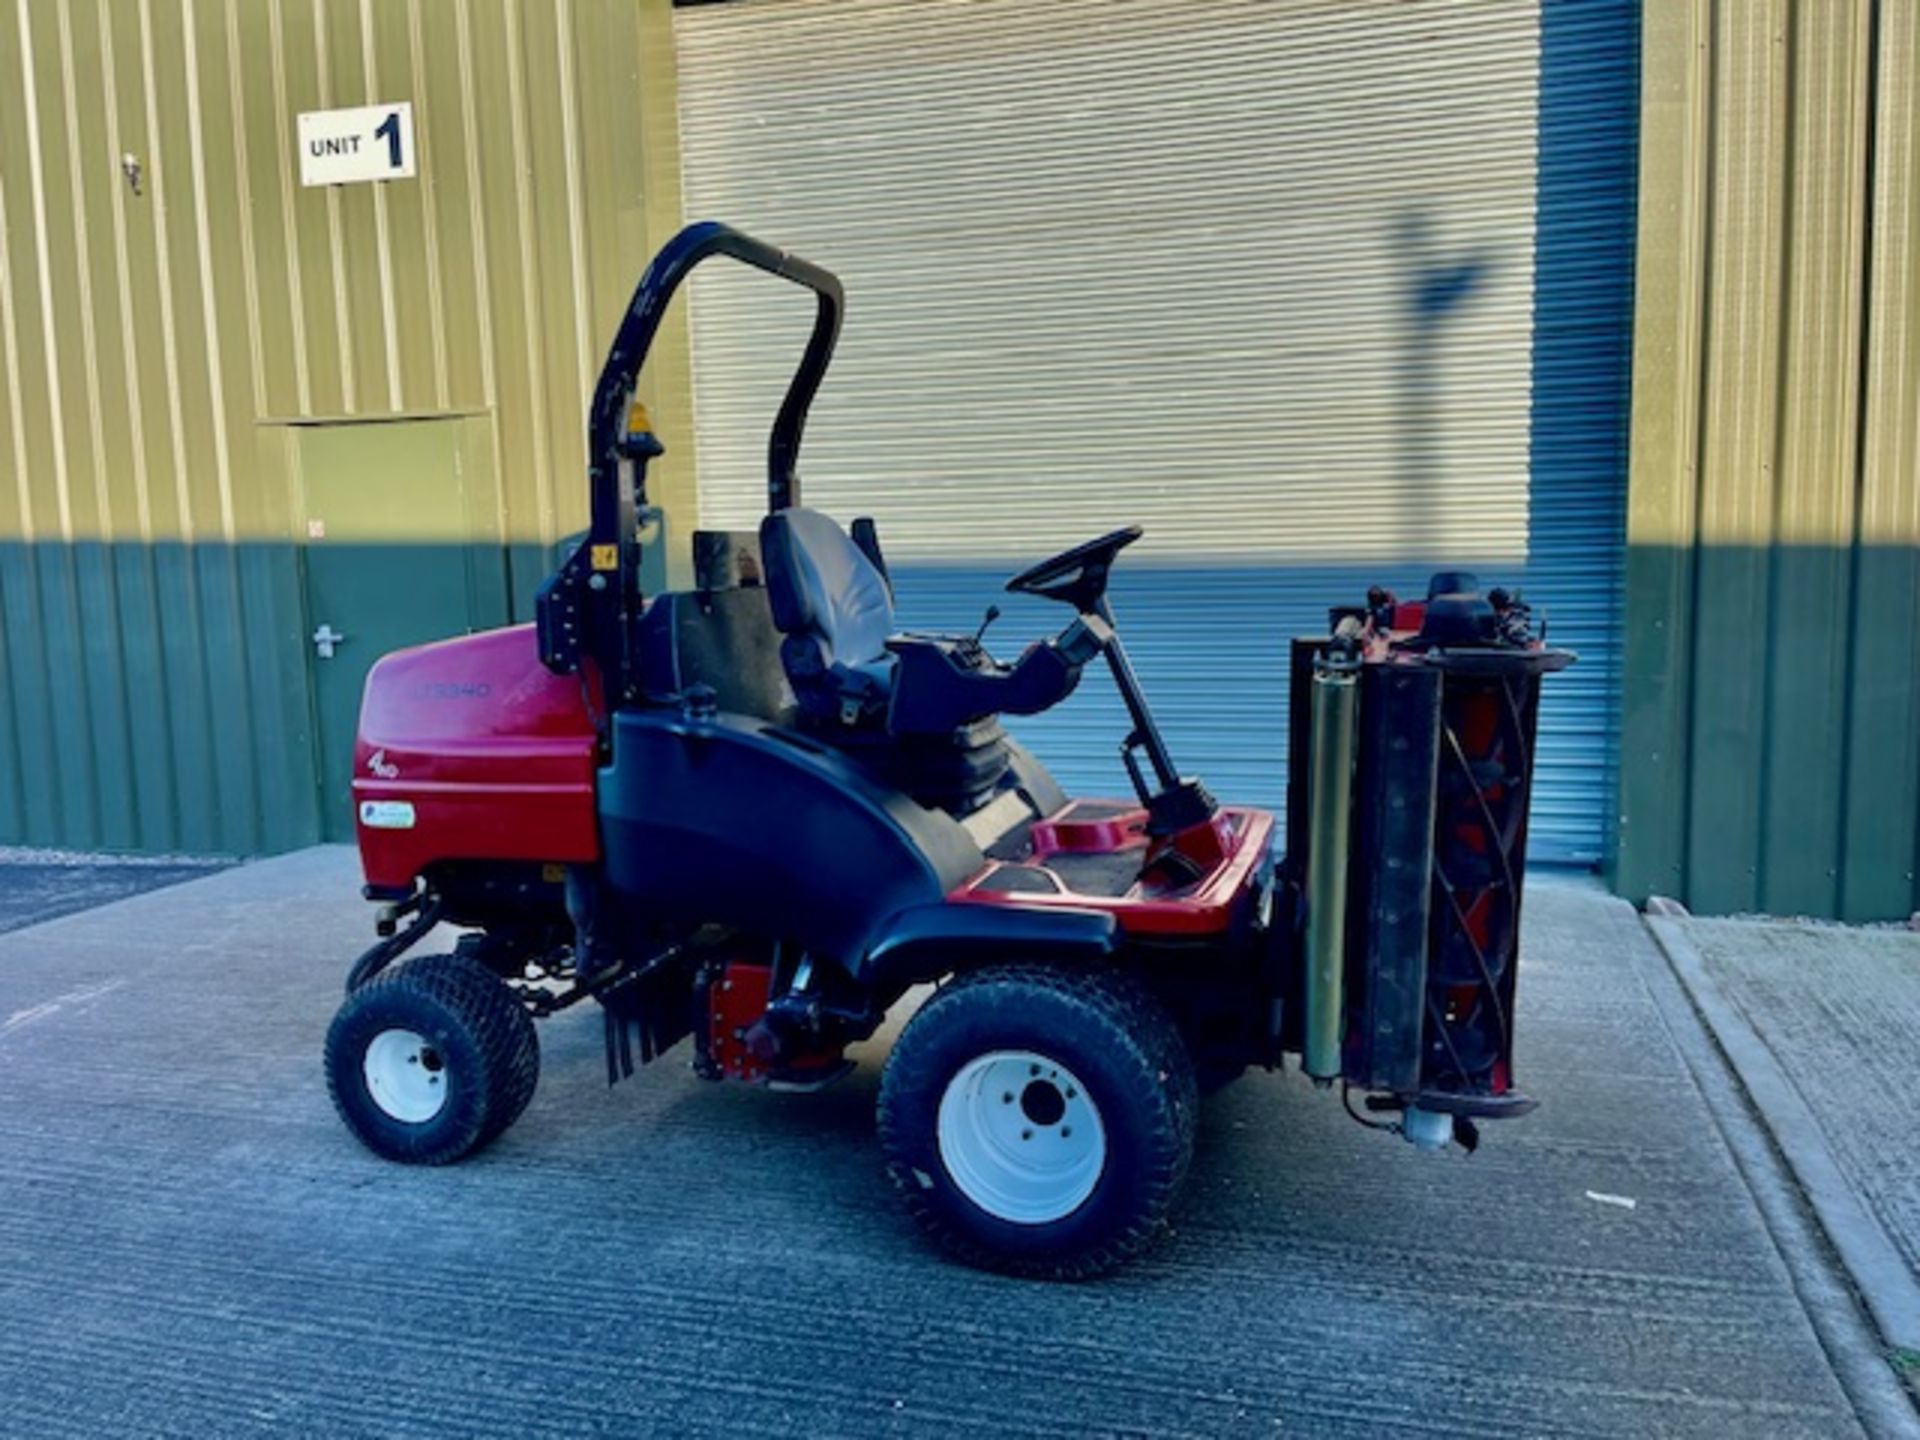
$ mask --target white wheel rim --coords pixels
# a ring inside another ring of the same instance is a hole
[[[968,1062],[949,1081],[937,1112],[937,1141],[946,1173],[966,1198],[993,1217],[1013,1224],[1038,1225],[1064,1219],[1090,1198],[1106,1165],[1107,1142],[1100,1114],[1079,1077],[1059,1062],[1032,1051],[995,1051]]]
[[[381,1111],[399,1122],[417,1124],[432,1120],[447,1103],[448,1077],[442,1054],[420,1034],[406,1029],[390,1029],[377,1034],[367,1047],[363,1057],[363,1073],[369,1095]]]

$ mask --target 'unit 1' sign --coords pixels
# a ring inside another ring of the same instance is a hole
[[[302,113],[298,115],[298,139],[302,185],[309,186],[408,178],[416,174],[412,109],[410,101],[390,104]]]

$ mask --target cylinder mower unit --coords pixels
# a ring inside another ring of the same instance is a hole
[[[709,1080],[813,1091],[844,1076],[894,1004],[933,985],[884,1060],[878,1121],[889,1172],[914,1222],[950,1256],[1023,1275],[1085,1277],[1135,1255],[1161,1226],[1192,1154],[1199,1094],[1295,1052],[1314,1081],[1363,1091],[1373,1124],[1430,1147],[1474,1139],[1473,1120],[1528,1109],[1512,1085],[1515,963],[1539,676],[1570,661],[1530,635],[1525,605],[1455,574],[1414,605],[1376,590],[1364,606],[1334,612],[1330,637],[1294,642],[1286,859],[1273,864],[1274,817],[1215,797],[1176,767],[1121,638],[1107,583],[1139,527],[1119,529],[1030,566],[1006,587],[1062,606],[1063,628],[1004,661],[973,634],[901,634],[893,624],[893,584],[873,521],[839,522],[802,505],[796,455],[839,330],[844,295],[830,272],[717,223],[684,230],[649,265],[616,332],[588,414],[589,527],[537,594],[536,623],[402,651],[373,667],[363,700],[353,783],[367,896],[383,906],[327,1039],[327,1082],[348,1128],[378,1155],[430,1165],[461,1159],[511,1126],[531,1096],[540,1063],[534,1022],[589,999],[601,1011],[609,1082],[689,1041],[694,1073]],[[647,504],[647,467],[664,449],[632,392],[670,300],[695,266],[721,256],[809,290],[815,323],[768,440],[768,511],[756,532],[696,532],[692,588],[664,589],[665,517]],[[1071,798],[1000,723],[1065,702],[1089,665],[1106,666],[1127,710],[1121,799]],[[450,927],[449,953],[410,953]]]
[[[1520,917],[1541,677],[1575,658],[1534,636],[1525,602],[1498,587],[1483,597],[1473,576],[1452,571],[1434,576],[1426,600],[1404,604],[1377,587],[1363,607],[1330,611],[1331,637],[1295,640],[1292,647],[1288,874],[1304,893],[1305,968],[1303,1070],[1316,1081],[1364,1089],[1371,1112],[1398,1112],[1405,1137],[1426,1148],[1478,1142],[1474,1119],[1521,1115],[1535,1106],[1514,1088],[1513,1025]]]

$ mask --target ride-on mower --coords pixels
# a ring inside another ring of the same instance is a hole
[[[796,452],[841,323],[843,288],[829,271],[714,222],[684,229],[647,268],[615,335],[588,417],[590,529],[536,595],[536,622],[387,655],[368,677],[353,784],[368,899],[380,902],[379,941],[354,965],[325,1049],[329,1088],[349,1129],[381,1156],[430,1165],[457,1160],[497,1137],[526,1107],[538,1077],[535,1019],[590,999],[603,1010],[609,1082],[688,1039],[699,1076],[792,1091],[828,1086],[853,1067],[846,1056],[912,988],[937,984],[895,1042],[880,1080],[879,1131],[890,1175],[922,1230],[960,1260],[1037,1277],[1090,1276],[1137,1253],[1160,1225],[1189,1165],[1200,1093],[1291,1054],[1362,1121],[1428,1148],[1476,1144],[1476,1121],[1530,1110],[1512,1075],[1517,936],[1540,677],[1573,659],[1535,636],[1519,598],[1448,573],[1410,604],[1381,589],[1331,613],[1327,635],[1292,642],[1286,855],[1275,861],[1270,813],[1220,801],[1176,768],[1118,634],[1107,582],[1138,527],[1118,529],[1029,567],[1006,587],[1062,606],[1061,631],[1003,663],[974,635],[895,634],[890,576],[872,520],[842,526],[801,503]],[[642,555],[664,532],[646,502],[646,466],[663,450],[631,392],[671,297],[697,264],[723,255],[811,290],[817,318],[770,435],[767,514],[756,533],[696,533],[693,589],[642,594]],[[1000,722],[1061,704],[1096,660],[1107,665],[1132,723],[1118,750],[1133,794],[1121,800],[1070,798]],[[401,961],[410,947],[442,923],[465,930],[451,953]]]

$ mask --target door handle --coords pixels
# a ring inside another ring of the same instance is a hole
[[[324,623],[314,631],[311,638],[319,658],[329,660],[334,658],[335,648],[346,641],[347,635],[334,631],[329,623]]]

